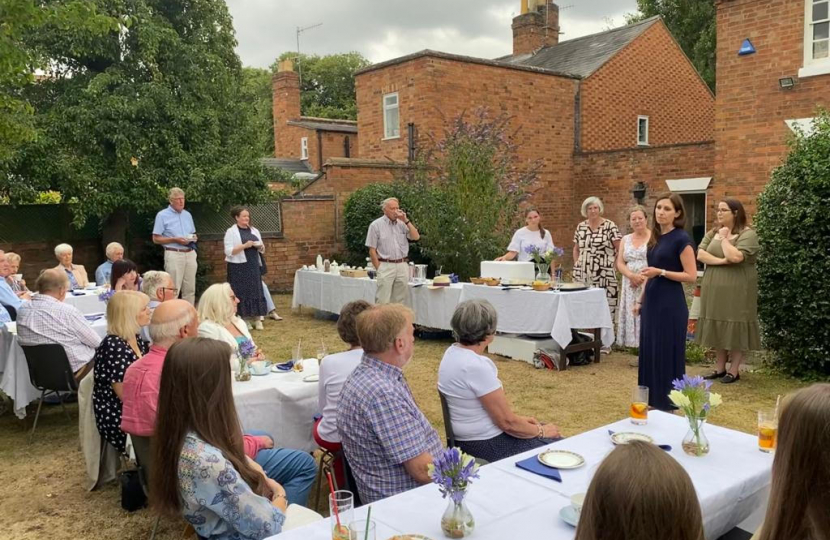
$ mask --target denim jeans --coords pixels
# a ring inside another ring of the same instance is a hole
[[[303,451],[279,448],[263,449],[256,454],[255,460],[263,469],[267,476],[283,486],[289,503],[306,506],[309,492],[314,482],[316,474],[316,463],[311,455]],[[267,436],[273,439],[270,434],[263,431],[249,430],[246,434],[256,436]]]

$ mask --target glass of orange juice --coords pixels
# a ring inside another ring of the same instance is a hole
[[[630,416],[632,424],[642,425],[647,424],[648,408],[649,388],[645,386],[638,386],[633,389],[630,410]]]
[[[774,409],[758,410],[758,442],[759,450],[766,453],[774,452],[777,444],[777,437],[778,421]]]

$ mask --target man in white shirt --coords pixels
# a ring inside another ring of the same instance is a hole
[[[377,287],[376,304],[397,303],[405,304],[408,297],[409,268],[408,261],[409,241],[417,241],[420,237],[419,232],[400,208],[398,198],[387,198],[381,204],[384,215],[370,223],[365,244],[369,249],[369,253],[372,263],[377,270]]]

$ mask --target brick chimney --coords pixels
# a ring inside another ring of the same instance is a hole
[[[299,141],[292,141],[288,139],[287,121],[297,119],[301,116],[300,99],[300,87],[299,76],[293,69],[293,62],[289,60],[279,61],[278,70],[272,79],[273,113],[275,141],[275,157],[291,157],[295,154],[299,154]]]
[[[531,53],[543,47],[558,44],[559,34],[559,8],[552,0],[522,0],[521,9],[521,14],[513,19],[512,27],[513,33],[513,54],[520,54]]]

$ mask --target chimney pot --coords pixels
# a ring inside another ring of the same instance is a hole
[[[559,7],[551,0],[522,0],[522,14],[514,18],[512,23],[513,37],[513,54],[522,54],[531,53],[543,47],[554,45],[558,44],[559,32]]]

